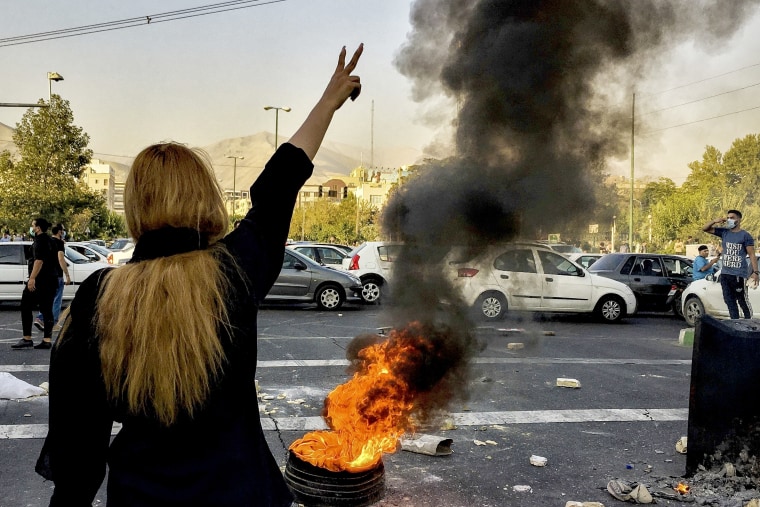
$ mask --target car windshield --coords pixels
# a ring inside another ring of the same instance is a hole
[[[131,243],[131,241],[126,239],[118,239],[113,242],[110,247],[111,250],[119,250],[124,249],[127,245]]]
[[[580,249],[572,245],[564,244],[553,244],[555,245],[550,245],[551,249],[561,253],[580,253],[581,251]]]
[[[97,244],[88,244],[87,247],[94,251],[95,251],[102,255],[107,257],[110,252],[107,248],[104,247]]]
[[[65,257],[75,264],[81,264],[93,262],[93,260],[83,255],[69,247],[65,247]]]
[[[615,269],[621,260],[619,255],[604,255],[591,265],[588,270],[592,272],[599,271],[610,271]]]

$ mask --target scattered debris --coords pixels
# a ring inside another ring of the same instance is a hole
[[[531,455],[529,460],[532,466],[542,467],[546,466],[546,465],[548,461],[546,457],[544,457],[536,455]]]
[[[441,425],[440,429],[443,430],[453,430],[457,429],[457,427],[454,423],[453,419],[449,417],[444,420]]]
[[[632,489],[626,482],[619,480],[610,480],[607,485],[607,491],[615,498],[621,501],[625,502],[631,499],[630,494]]]
[[[686,454],[687,452],[687,443],[688,439],[687,436],[682,436],[676,443],[675,448],[678,453],[682,454]]]
[[[499,444],[495,441],[491,440],[485,440],[486,444],[496,446]]]
[[[565,505],[565,507],[605,507],[604,504],[597,502],[586,502],[572,501],[568,501]]]
[[[384,336],[394,327],[391,326],[384,326],[376,328],[379,335]]]
[[[579,380],[570,378],[556,378],[556,386],[559,387],[577,388],[581,388],[581,384]]]
[[[646,486],[642,484],[638,484],[630,493],[630,498],[634,500],[636,503],[643,504],[648,504],[653,503],[653,498]]]
[[[525,329],[521,328],[499,328],[498,331],[504,334],[516,334],[525,333]]]
[[[527,492],[532,493],[532,487],[528,485],[516,485],[511,489],[516,492]]]
[[[6,372],[0,372],[0,399],[18,399],[27,398],[35,396],[47,395],[47,390],[41,387],[32,385]]]
[[[547,330],[548,331],[543,331],[543,335],[546,336],[554,336],[557,334],[553,331],[549,331]],[[588,503],[587,501],[586,503]]]
[[[518,342],[511,342],[507,344],[508,351],[509,350],[519,350],[524,348],[524,343]]]
[[[453,439],[444,438],[433,435],[423,434],[417,434],[412,436],[406,437],[400,440],[402,450],[434,456],[442,456],[452,454],[451,446]]]
[[[480,446],[485,446],[487,445],[486,442],[480,440],[474,439],[473,442],[475,445]]]

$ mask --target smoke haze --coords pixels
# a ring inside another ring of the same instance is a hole
[[[539,231],[558,232],[574,222],[586,224],[594,208],[594,189],[609,157],[628,157],[631,128],[631,98],[637,79],[654,67],[663,49],[692,38],[703,44],[717,44],[739,27],[757,1],[737,2],[557,0],[417,0],[411,7],[412,32],[397,58],[396,67],[412,81],[414,98],[420,102],[443,91],[457,103],[456,156],[424,165],[416,178],[403,185],[384,208],[382,226],[386,235],[406,245],[394,263],[393,306],[387,315],[398,328],[411,321],[423,322],[429,335],[458,342],[428,356],[451,367],[450,372],[435,370],[441,385],[432,391],[428,407],[440,408],[457,395],[463,398],[469,357],[477,347],[469,312],[459,299],[439,262],[452,246],[464,246],[471,253],[484,246],[517,238],[536,239]],[[361,346],[359,338],[348,358]],[[451,353],[465,361],[447,357]]]

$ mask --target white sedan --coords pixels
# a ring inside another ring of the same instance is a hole
[[[685,289],[682,295],[682,306],[683,316],[688,326],[694,326],[702,315],[709,315],[716,318],[723,319],[729,318],[728,310],[723,298],[721,284],[719,280],[720,272],[713,275],[709,275],[705,279],[694,281]],[[753,318],[760,318],[760,289],[747,289],[751,308],[753,313]],[[740,307],[740,315],[743,315]]]
[[[495,320],[502,319],[509,310],[522,311],[592,313],[605,322],[616,322],[636,312],[636,299],[631,289],[623,283],[590,273],[565,257],[542,245],[524,243],[516,243],[490,247],[472,259],[464,252],[453,252],[445,261],[452,285],[459,290],[465,302],[473,308],[482,319]]]
[[[0,242],[0,301],[20,301],[23,289],[28,279],[28,263],[31,256],[32,241],[21,241],[19,242]],[[106,263],[94,261],[68,247],[66,247],[64,255],[73,284],[64,287],[63,300],[68,301],[73,298],[79,286],[89,275],[100,269],[114,267]]]

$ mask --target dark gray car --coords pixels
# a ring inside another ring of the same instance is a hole
[[[266,302],[281,301],[304,302],[315,302],[321,310],[337,310],[347,301],[361,303],[362,284],[359,278],[346,272],[320,265],[307,257],[286,247],[281,271],[274,285],[265,299]]]
[[[588,267],[588,271],[594,274],[610,278],[624,283],[630,287],[636,296],[638,310],[649,311],[673,311],[676,315],[680,315],[681,309],[681,295],[684,288],[692,281],[692,261],[687,258],[675,255],[644,253],[611,253],[605,255]]]

